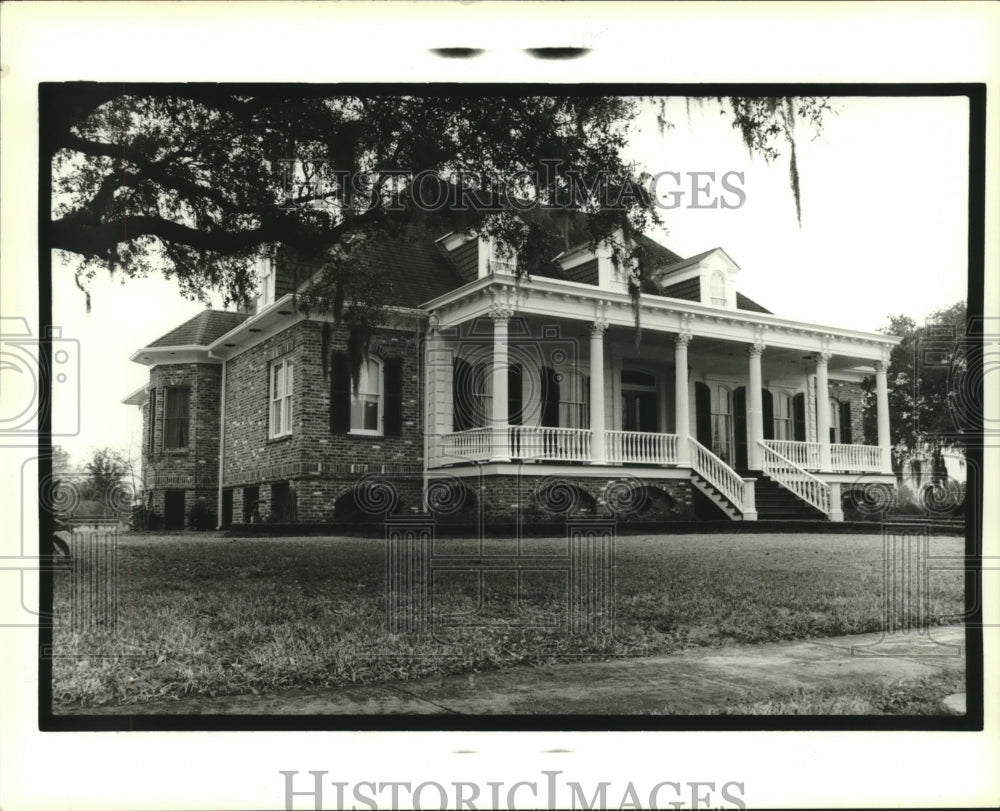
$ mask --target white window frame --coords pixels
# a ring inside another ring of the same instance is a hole
[[[771,391],[774,397],[773,428],[775,440],[793,441],[794,437],[794,406],[793,395],[786,390]]]
[[[728,306],[727,283],[726,274],[720,270],[716,270],[711,274],[710,281],[710,304],[723,307]]]
[[[723,383],[714,383],[711,388],[711,409],[712,443],[711,451],[732,467],[735,459],[735,391],[730,385]]]
[[[384,382],[385,378],[383,360],[375,356],[369,356],[367,362],[363,362],[359,376],[357,391],[352,386],[351,393],[351,408],[349,418],[349,434],[357,435],[378,436],[384,435],[384,411],[385,401]],[[369,429],[354,426],[354,406],[361,402],[361,396],[377,396],[377,429]],[[376,369],[376,376],[375,391],[370,391],[367,371],[368,365],[374,365]]]
[[[259,287],[259,304],[258,311],[268,306],[274,302],[275,298],[275,281],[276,277],[274,260],[272,257],[266,256],[261,259],[259,263],[258,283]]]
[[[841,444],[842,439],[840,401],[833,397],[828,399],[830,412],[830,440],[831,444]]]
[[[590,404],[588,378],[589,369],[573,367],[557,367],[555,371],[561,375],[559,405],[559,427],[582,429],[590,429]]]
[[[270,367],[268,397],[269,407],[269,437],[273,439],[291,435],[293,430],[294,359],[290,358],[283,358],[272,362]],[[282,372],[281,391],[277,391],[277,381],[279,370]],[[280,405],[280,425],[276,424],[276,413]]]

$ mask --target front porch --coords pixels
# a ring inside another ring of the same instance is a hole
[[[467,466],[541,464],[617,471],[639,477],[659,468],[687,478],[734,519],[753,520],[758,516],[754,482],[763,476],[831,520],[841,520],[840,487],[864,476],[891,483],[886,357],[895,338],[791,322],[766,313],[740,311],[648,294],[641,295],[642,347],[634,344],[635,313],[629,296],[572,282],[543,279],[514,283],[503,273],[488,277],[427,305],[432,314],[426,349],[426,471]],[[861,444],[860,383],[869,374],[877,379],[878,445]]]

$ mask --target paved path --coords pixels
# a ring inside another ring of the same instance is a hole
[[[933,628],[929,634],[847,636],[808,641],[689,650],[670,655],[603,662],[571,662],[542,666],[525,666],[476,674],[438,677],[395,683],[275,691],[262,696],[247,695],[154,702],[139,705],[76,710],[75,715],[223,714],[234,715],[429,714],[708,714],[734,702],[754,701],[779,692],[827,686],[915,680],[941,669],[964,665],[964,629],[960,626]]]

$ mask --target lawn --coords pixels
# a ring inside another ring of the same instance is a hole
[[[69,621],[75,576],[69,569],[57,572],[55,586],[56,625],[53,694],[55,707],[129,703],[180,696],[256,693],[279,688],[397,680],[436,674],[469,672],[583,656],[598,658],[666,653],[689,647],[801,639],[880,630],[883,622],[882,539],[877,535],[798,534],[668,535],[618,538],[613,636],[568,634],[565,572],[526,573],[518,584],[515,574],[437,573],[433,583],[433,638],[387,634],[384,543],[381,539],[333,538],[226,539],[215,535],[123,536],[119,542],[118,622],[113,628],[96,624],[74,631]],[[962,609],[962,573],[956,569],[931,572],[928,598],[931,621],[953,622]],[[931,555],[961,555],[962,538],[932,537]],[[556,554],[566,549],[564,540],[529,539],[531,553]],[[439,551],[470,552],[471,542],[447,540]],[[489,554],[511,553],[510,543],[487,541]],[[84,575],[93,561],[83,560]]]

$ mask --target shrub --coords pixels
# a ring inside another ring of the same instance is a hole
[[[148,531],[156,531],[162,529],[163,523],[163,519],[161,515],[148,507],[141,506],[132,511],[130,518],[130,526],[133,530]]]
[[[188,513],[188,527],[193,530],[206,530],[213,529],[215,525],[215,515],[204,502],[199,501],[192,506]]]

